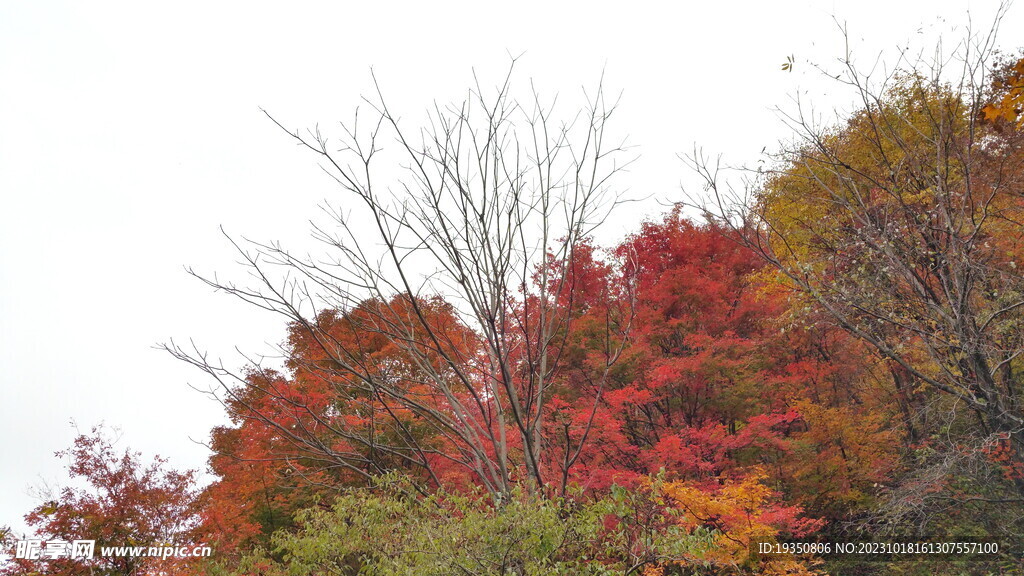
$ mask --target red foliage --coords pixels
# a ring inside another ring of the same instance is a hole
[[[835,331],[812,331],[787,324],[788,298],[767,281],[757,257],[714,227],[694,225],[672,211],[662,222],[646,224],[615,251],[626,284],[634,286],[636,297],[634,326],[626,361],[616,371],[612,387],[600,391],[587,387],[588,357],[595,341],[571,334],[567,345],[581,347],[567,356],[578,359],[558,393],[560,399],[548,432],[554,447],[563,436],[581,436],[589,422],[592,426],[583,454],[571,472],[572,479],[595,490],[665,469],[672,477],[706,484],[711,491],[723,475],[744,476],[752,466],[766,466],[775,481],[787,487],[790,499],[825,513],[855,493],[886,476],[895,455],[878,446],[892,445],[883,421],[870,412],[880,407],[866,404],[852,381],[866,369],[854,341]],[[612,267],[580,266],[593,274],[606,274],[606,283],[615,283]],[[586,311],[589,316],[608,313],[597,304]],[[845,450],[832,451],[835,441],[845,442]],[[807,459],[824,461],[817,468],[806,465]],[[576,322],[577,331],[588,324],[585,317]],[[591,287],[600,284],[592,278],[580,282]],[[588,418],[596,401],[595,417]]]
[[[862,398],[866,367],[857,344],[838,331],[800,327],[790,312],[794,305],[765,274],[758,259],[717,228],[690,223],[674,211],[661,222],[650,222],[610,253],[583,242],[565,266],[552,262],[548,274],[567,274],[556,293],[525,298],[525,309],[510,311],[508,316],[526,324],[538,321],[540,297],[567,311],[552,348],[542,426],[542,474],[550,491],[564,493],[567,483],[577,483],[592,491],[606,491],[611,485],[640,486],[644,478],[664,471],[669,479],[714,499],[725,482],[747,483],[754,473],[780,488],[764,506],[766,523],[784,531],[802,525],[802,507],[817,515],[837,515],[862,501],[870,485],[885,477],[893,460],[889,433],[883,424],[889,407]],[[205,526],[220,545],[232,550],[289,523],[291,513],[340,486],[357,484],[386,471],[399,470],[419,478],[423,486],[461,487],[477,481],[467,463],[477,457],[407,401],[414,398],[425,407],[448,415],[455,407],[391,337],[388,314],[415,313],[408,302],[366,302],[350,310],[322,312],[313,327],[295,325],[289,333],[290,375],[254,371],[228,404],[235,426],[214,430],[212,468],[222,479],[206,491]],[[443,337],[429,353],[431,369],[443,374],[448,360],[481,367],[478,375],[470,370],[473,392],[486,398],[488,374],[479,336],[466,329],[448,303],[435,299],[416,302]],[[530,346],[516,348],[510,365],[523,367],[517,378],[524,390],[535,383]],[[511,460],[523,466],[515,429],[497,430],[488,415],[477,414],[496,438],[504,431]],[[365,385],[370,378],[384,379],[409,395],[400,402]],[[509,471],[513,481],[526,477],[523,468]]]
[[[65,487],[24,517],[37,538],[48,541],[95,540],[94,558],[90,559],[64,557],[44,560],[15,560],[0,571],[3,575],[42,574],[57,574],[65,576],[104,574],[163,575],[190,574],[188,558],[101,557],[101,547],[174,545],[191,549],[199,544],[196,535],[196,492],[193,471],[179,472],[165,469],[166,460],[158,457],[148,467],[142,463],[138,452],[117,453],[101,427],[94,427],[89,434],[80,434],[70,449],[58,452],[56,456],[70,458],[69,475],[85,482],[86,488]]]

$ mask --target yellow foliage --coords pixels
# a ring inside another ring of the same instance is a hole
[[[1024,59],[1020,59],[1007,70],[1005,77],[996,82],[996,86],[1002,93],[998,100],[987,105],[982,109],[985,119],[992,122],[1002,120],[1014,124],[1019,128],[1024,127],[1024,80]]]
[[[714,544],[704,556],[695,560],[730,572],[738,569],[745,573],[768,576],[781,575],[819,575],[796,560],[777,559],[758,561],[752,552],[758,542],[775,542],[780,531],[771,524],[774,493],[765,483],[769,475],[757,466],[741,479],[724,479],[716,490],[701,489],[685,481],[667,482],[659,488],[668,503],[681,510],[680,524],[690,531],[703,527],[715,529],[716,533]]]

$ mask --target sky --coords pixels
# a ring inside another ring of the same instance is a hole
[[[298,148],[261,111],[296,129],[337,126],[373,91],[371,68],[392,108],[414,129],[432,104],[461,99],[476,74],[484,87],[498,84],[517,55],[513,81],[558,98],[566,115],[582,103],[583,87],[593,87],[603,73],[606,92],[623,95],[613,126],[640,157],[617,183],[636,199],[605,226],[602,240],[614,243],[698,184],[679,157],[698,146],[735,164],[752,164],[790,135],[776,109],[790,110],[797,95],[827,116],[850,110],[851,97],[811,64],[833,69],[845,46],[836,22],[846,23],[853,55],[864,65],[895,62],[900,47],[931,50],[940,34],[948,45],[962,38],[969,17],[978,30],[991,25],[996,2],[866,0],[743,2],[302,2],[77,2],[4,0],[0,5],[0,524],[23,530],[22,516],[39,503],[32,487],[66,483],[65,462],[53,456],[77,435],[99,423],[120,430],[120,447],[165,456],[174,468],[205,470],[209,430],[226,422],[221,405],[195,390],[212,384],[200,373],[156,348],[163,341],[193,342],[230,366],[242,368],[245,354],[269,353],[284,337],[283,321],[217,293],[187,274],[186,267],[231,278],[241,272],[221,227],[229,234],[316,250],[308,232],[322,202],[343,206],[347,200],[308,153]],[[1017,6],[1002,21],[999,44],[1011,52],[1024,34],[1024,7]],[[796,63],[792,72],[780,70],[789,55]]]

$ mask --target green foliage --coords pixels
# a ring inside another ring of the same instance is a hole
[[[380,479],[374,488],[347,490],[331,508],[312,508],[297,515],[300,528],[296,533],[281,531],[274,536],[272,553],[262,550],[244,558],[234,574],[259,574],[267,576],[300,576],[318,574],[393,576],[446,576],[454,574],[503,575],[573,574],[584,575],[639,573],[647,565],[702,556],[716,535],[705,529],[688,533],[677,521],[679,512],[666,507],[647,492],[617,488],[602,499],[586,499],[579,493],[567,499],[550,499],[518,486],[507,500],[497,504],[487,495],[479,491],[459,494],[440,492],[425,497],[416,493],[410,481],[392,475]],[[232,574],[212,566],[208,574]]]

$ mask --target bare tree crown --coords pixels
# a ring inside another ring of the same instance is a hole
[[[519,465],[538,487],[546,481],[542,430],[551,381],[559,367],[558,339],[566,334],[576,306],[573,301],[571,265],[580,246],[620,200],[612,178],[630,162],[622,140],[613,140],[607,129],[617,103],[606,99],[601,84],[569,119],[559,119],[554,100],[549,105],[533,90],[527,102],[512,97],[511,69],[492,94],[476,83],[462,103],[433,106],[426,126],[417,130],[406,129],[378,89],[368,102],[371,117],[360,111],[336,140],[318,130],[292,131],[271,117],[297,143],[317,156],[341,192],[337,206],[326,207],[331,225],[315,225],[314,236],[330,249],[326,259],[295,256],[279,244],[235,243],[258,284],[250,288],[203,277],[211,285],[264,309],[284,315],[296,336],[285,350],[291,370],[308,378],[323,380],[344,410],[355,411],[373,421],[355,427],[343,424],[337,408],[314,407],[310,400],[295,396],[286,383],[264,378],[258,392],[301,414],[297,428],[280,430],[305,457],[366,476],[399,464],[424,470],[436,482],[435,463],[441,459],[467,469],[495,495],[507,493]],[[170,345],[172,353],[215,376],[252,417],[274,420],[244,391],[254,380],[243,375],[236,376],[197,351]],[[631,319],[628,287],[614,295],[627,301],[626,312],[609,320],[605,377],[624,346]],[[308,356],[298,356],[294,339],[301,340],[331,362],[312,365]],[[370,353],[385,346],[392,351],[392,362]],[[434,440],[423,441],[424,428]]]

